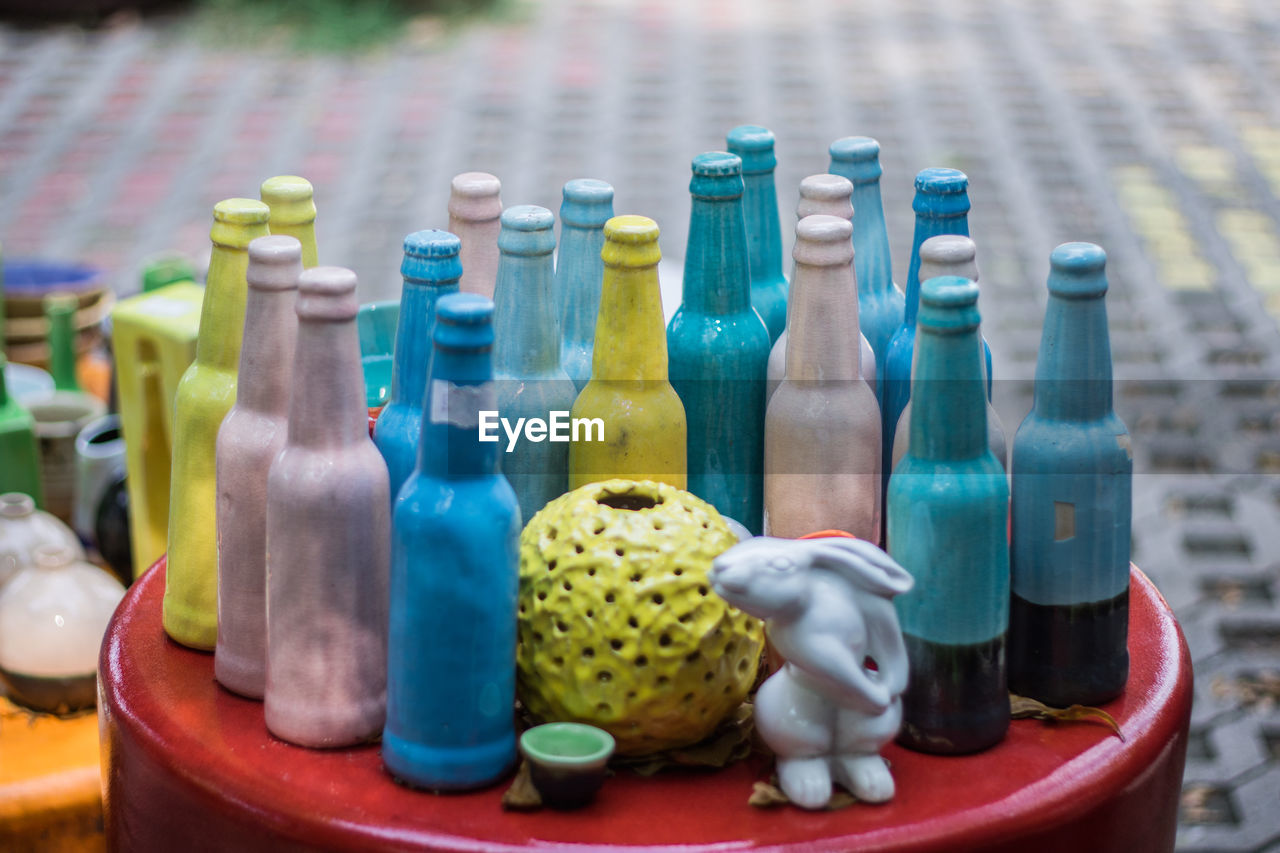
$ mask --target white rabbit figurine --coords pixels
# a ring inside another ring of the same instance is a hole
[[[902,718],[901,694],[907,686],[908,661],[892,597],[912,589],[912,576],[875,545],[852,537],[794,540],[758,536],[734,546],[715,559],[710,576],[715,591],[735,607],[763,619],[774,648],[787,662],[758,689],[754,704],[755,726],[776,756],[781,789],[794,804],[807,809],[823,809],[831,797],[833,779],[863,801],[877,803],[893,798],[894,781],[878,750],[897,735]]]

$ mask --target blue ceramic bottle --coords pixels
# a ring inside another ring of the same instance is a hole
[[[742,160],[743,202],[750,272],[751,303],[767,327],[772,345],[785,329],[788,284],[783,272],[781,227],[774,173],[776,165],[774,133],[765,128],[752,125],[734,127],[727,135],[727,149]]]
[[[907,282],[903,323],[891,337],[883,362],[880,386],[883,390],[882,415],[883,420],[882,475],[887,479],[892,469],[892,448],[897,422],[911,394],[911,369],[920,297],[920,249],[925,240],[940,234],[969,235],[967,216],[970,206],[967,190],[967,176],[958,170],[945,168],[927,168],[918,173],[915,182],[916,195],[912,203],[916,218]],[[984,340],[983,344],[987,367],[987,395],[990,396],[991,357]]]
[[[1113,410],[1111,357],[1104,297],[1108,287],[1103,249],[1088,243],[1067,243],[1053,250],[1048,281],[1049,297],[1036,370],[1034,407],[1018,430],[1013,444],[1012,483],[1012,590],[1009,638],[1009,681],[1014,692],[1057,706],[1104,703],[1122,693],[1128,674],[1127,634],[1131,519],[1132,462],[1128,430]]]
[[[562,337],[561,348],[561,364],[579,392],[591,378],[593,345],[600,304],[604,265],[601,255],[605,242],[604,223],[613,216],[613,187],[603,181],[591,179],[574,179],[564,185],[560,216],[561,226],[560,243],[555,272],[555,301],[559,307]]]
[[[770,349],[769,331],[752,305],[742,204],[743,184],[740,157],[724,152],[710,152],[696,156],[692,163],[692,210],[683,279],[683,301],[667,328],[670,380],[685,408],[688,431],[688,490],[714,505],[721,513],[743,523],[754,534],[761,533],[763,506],[763,442],[767,362]]]
[[[495,408],[491,356],[494,339],[492,302],[478,294],[448,294],[438,302],[417,467],[404,486],[393,515],[387,719],[382,742],[383,763],[396,778],[414,786],[444,790],[471,789],[497,780],[517,758],[514,724],[515,663],[520,515],[514,492],[499,470],[500,444],[478,441],[478,412]]]
[[[376,421],[373,438],[387,465],[390,477],[390,495],[393,506],[401,487],[413,470],[417,456],[436,302],[444,295],[458,291],[462,269],[459,259],[460,239],[447,231],[428,230],[411,233],[405,239],[401,271],[403,282],[393,359],[391,397]]]
[[[880,190],[881,167],[878,158],[880,148],[877,140],[867,137],[846,137],[834,141],[829,148],[831,173],[845,177],[852,182],[854,267],[857,276],[860,327],[875,355],[877,370],[876,394],[878,403],[883,407],[883,372],[889,341],[904,320],[904,295],[893,281],[890,248]]]
[[[914,576],[915,588],[896,600],[911,667],[911,680],[904,697],[904,722],[899,741],[921,751],[950,754],[978,751],[1001,740],[1010,721],[1006,681],[1005,640],[1009,615],[1008,489],[1003,468],[989,449],[978,330],[977,285],[961,277],[937,277],[923,284],[909,451],[889,480],[888,553]]]
[[[549,501],[567,492],[570,412],[577,392],[561,365],[559,317],[553,301],[554,218],[548,209],[527,205],[510,207],[501,213],[498,246],[500,253],[494,299],[494,366],[498,417],[508,422],[512,430],[520,430],[521,418],[526,426],[518,438],[509,437],[507,427],[494,423],[491,432],[502,446],[501,466],[519,500],[522,516],[529,519]],[[563,423],[562,438],[558,438],[556,423]],[[546,425],[542,430],[528,425],[539,421]]]

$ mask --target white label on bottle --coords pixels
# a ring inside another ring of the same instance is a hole
[[[433,379],[431,393],[430,419],[432,423],[443,424],[465,429],[476,429],[479,423],[479,413],[496,409],[496,395],[492,381],[474,385],[457,385],[447,380]]]

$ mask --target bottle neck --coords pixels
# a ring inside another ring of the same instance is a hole
[[[273,222],[270,227],[271,234],[289,236],[298,240],[302,248],[302,264],[304,268],[311,268],[318,265],[318,257],[315,233],[314,220],[304,223],[283,225]]]
[[[668,377],[668,359],[659,284],[656,266],[639,268],[606,266],[603,278],[600,309],[596,326],[593,353],[592,380],[617,381],[655,380],[666,381]]]
[[[67,311],[61,310],[47,314],[49,326],[48,344],[50,349],[50,372],[54,380],[56,389],[73,391],[80,390],[76,374],[75,335],[73,324],[74,309]]]
[[[745,220],[749,262],[749,277],[752,282],[776,281],[783,278],[781,229],[774,174],[773,170],[743,174],[744,190],[742,201]]]
[[[7,382],[5,374],[5,368],[7,361],[2,351],[0,351],[0,409],[2,409],[9,403],[9,394],[7,390]],[[0,325],[3,321],[3,317],[0,315]],[[0,298],[0,304],[4,301]],[[1,324],[0,328],[4,328]]]
[[[439,284],[405,279],[403,285],[394,351],[392,385],[390,401],[418,408],[423,405],[429,362],[432,352],[431,334],[435,319],[435,305],[443,295],[459,291],[457,280]]]
[[[247,297],[244,332],[236,394],[237,406],[254,411],[284,416],[289,412],[292,389],[292,367],[295,351],[298,322],[295,311],[296,289],[278,290],[250,289]]]
[[[197,343],[196,360],[201,366],[232,371],[237,369],[242,340],[247,291],[246,274],[248,263],[248,250],[213,244],[200,317]]]
[[[1066,298],[1051,294],[1048,302],[1035,374],[1034,410],[1038,417],[1058,420],[1093,421],[1113,413],[1112,362],[1104,297]]]
[[[923,243],[931,237],[943,234],[951,234],[969,236],[967,213],[968,206],[967,199],[964,205],[964,212],[948,215],[930,214],[917,214],[906,287],[905,312],[904,320],[906,325],[914,328],[918,317],[920,282],[919,278],[920,262],[920,250]]]
[[[500,474],[499,457],[504,440],[500,426],[490,432],[499,436],[498,442],[479,442],[479,416],[481,411],[496,412],[497,408],[493,379],[492,352],[488,349],[460,350],[437,346],[433,350],[426,389],[418,457],[418,472],[442,479],[459,479]]]
[[[557,369],[560,357],[560,325],[553,297],[553,261],[551,253],[536,255],[519,255],[503,252],[500,259],[494,297],[495,346],[493,352],[493,368],[496,375],[520,377],[549,373]]]
[[[748,258],[738,248],[746,243],[747,238],[741,198],[723,198],[711,199],[694,196],[692,200],[691,223],[684,271],[682,301],[686,310],[709,315],[727,315],[745,312],[750,309],[750,274],[747,264]]]
[[[813,265],[796,262],[792,280],[789,325],[785,366],[785,375],[788,380],[851,381],[859,377],[860,356],[857,294],[851,267],[847,265]]]
[[[891,290],[893,285],[890,247],[880,190],[879,178],[855,182],[851,199],[854,211],[853,226],[854,262],[859,290],[867,294]]]
[[[559,285],[560,297],[564,302],[562,337],[567,346],[590,347],[593,343],[596,321],[599,311],[603,265],[601,254],[605,240],[602,227],[580,227],[564,223],[562,227],[557,274],[562,279]]]
[[[964,331],[943,333],[924,326],[916,337],[911,400],[912,410],[909,428],[909,453],[917,457],[939,461],[976,459],[987,451],[987,403],[981,363],[982,352],[976,327]]]
[[[300,318],[298,324],[289,421],[289,444],[313,447],[338,447],[356,444],[368,437],[367,409],[357,330],[353,319],[331,320]]]

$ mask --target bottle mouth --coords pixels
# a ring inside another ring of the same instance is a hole
[[[21,518],[31,515],[35,510],[35,504],[33,498],[23,493],[11,492],[0,495],[0,517],[11,518]]]
[[[58,544],[45,544],[34,547],[32,554],[35,565],[41,568],[57,568],[71,563],[77,556],[71,549],[64,545]]]

